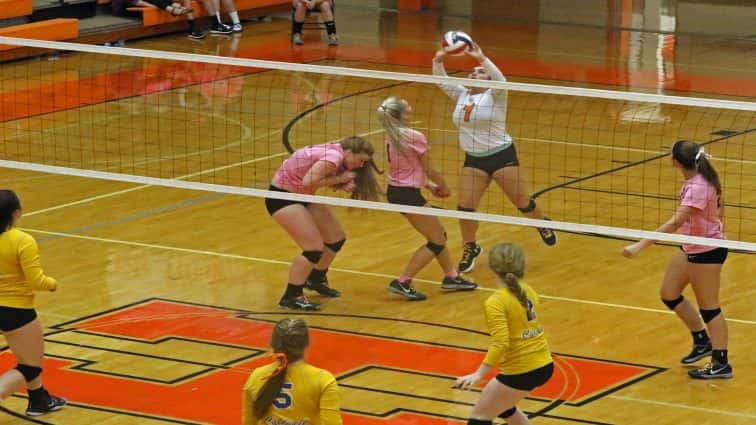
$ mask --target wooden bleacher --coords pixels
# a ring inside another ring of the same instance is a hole
[[[0,0],[0,19],[5,19],[28,16],[32,14],[33,8],[32,0]]]
[[[74,39],[78,37],[79,29],[79,23],[78,19],[57,18],[43,21],[0,28],[0,36],[27,38],[57,41]],[[0,45],[0,51],[15,49],[18,46]]]
[[[291,0],[235,0],[235,4],[238,12],[253,12],[253,14],[262,15],[277,12],[281,12],[289,10],[292,4]],[[141,13],[143,26],[147,27],[152,26],[166,24],[186,20],[184,16],[175,17],[165,11],[154,8],[129,8],[128,10]],[[197,18],[207,16],[207,12],[199,1],[193,0],[192,3],[193,15]],[[110,0],[98,0],[101,2]]]

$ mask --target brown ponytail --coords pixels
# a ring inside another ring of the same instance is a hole
[[[371,143],[365,139],[357,136],[353,136],[343,139],[340,143],[343,149],[347,149],[356,154],[364,153],[371,156],[371,160],[366,163],[363,167],[353,170],[356,174],[354,181],[356,187],[351,195],[351,199],[370,200],[374,201],[379,199],[381,191],[381,187],[377,180],[375,173],[382,174],[383,172],[379,170],[372,159],[375,150]]]
[[[288,364],[303,358],[305,350],[309,344],[309,336],[307,324],[301,319],[292,319],[288,318],[280,321],[274,326],[270,344],[279,362],[279,366],[262,386],[253,405],[253,413],[256,418],[261,419],[266,415],[274,401],[282,390],[286,375]]]
[[[534,319],[531,304],[518,280],[524,276],[525,266],[525,256],[523,251],[519,246],[508,243],[496,244],[491,250],[489,257],[489,266],[493,272],[497,274],[510,293],[515,296],[526,312],[528,320]]]
[[[703,147],[696,143],[690,141],[680,140],[675,143],[672,150],[672,157],[687,170],[695,170],[716,189],[718,195],[721,195],[722,190],[720,180],[718,174],[709,160],[708,155],[704,152]]]

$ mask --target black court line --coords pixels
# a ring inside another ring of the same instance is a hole
[[[26,416],[26,415],[15,412],[3,406],[0,406],[0,411],[9,415],[17,418],[24,421],[32,423],[48,425],[54,425],[53,423],[44,421]],[[13,397],[22,398],[26,399],[28,398],[18,395],[14,394]]]
[[[404,408],[395,408],[383,413],[378,414],[361,412],[356,410],[342,408],[341,411],[343,412],[362,416],[373,417],[384,419],[404,413],[414,414],[431,417],[455,420],[465,423],[469,419],[466,417],[460,417],[438,413],[433,413]],[[614,424],[589,420],[553,415],[545,414],[540,417],[585,424],[596,425],[612,425]],[[527,411],[523,413],[529,414]]]
[[[357,369],[343,373],[338,376],[339,384],[341,386],[352,384],[342,384],[341,381],[369,371],[375,369],[382,370],[411,375],[427,377],[451,381],[455,381],[457,376],[452,376],[427,372],[389,367],[377,365],[368,365]],[[545,403],[553,402],[551,399],[529,395],[524,399]],[[475,388],[471,388],[465,391],[481,393],[483,389]],[[459,402],[448,400],[448,402],[466,404],[463,402]],[[358,387],[363,389],[372,391],[372,388],[366,388]]]
[[[290,142],[290,133],[296,123],[311,113],[337,102],[354,97],[365,94],[405,85],[413,84],[416,82],[410,81],[405,81],[403,82],[390,84],[352,93],[318,104],[300,113],[291,120],[284,128],[282,134],[282,143],[289,153],[293,153],[295,151]],[[454,71],[448,75],[454,75],[462,71]]]
[[[139,418],[165,422],[183,425],[198,425],[201,423],[177,419],[155,416],[128,411],[107,408],[72,402],[69,401],[67,405],[73,407],[109,413],[119,414]],[[50,425],[56,425],[51,422],[45,422],[40,420],[27,417],[11,411],[1,406],[0,405],[0,410],[25,420],[29,422]],[[18,394],[13,394],[14,398],[28,399],[26,396]],[[50,413],[49,417],[53,418],[56,413]]]
[[[585,181],[630,168],[667,157],[670,153],[663,153],[637,161],[612,168],[566,182],[545,188],[533,194],[533,198],[537,198],[542,195],[551,191],[562,188]],[[739,136],[747,134],[756,130],[756,128],[751,128],[749,129],[727,134],[721,137],[709,140],[700,144],[701,146],[705,146]]]
[[[590,188],[572,187],[568,186],[563,188],[564,189],[608,194],[615,195],[619,195],[631,197],[636,197],[654,199],[677,201],[679,199],[674,196],[654,194],[647,194],[622,191],[599,189]],[[725,203],[724,206],[726,207],[748,209],[756,209],[756,205],[740,204],[733,204]]]

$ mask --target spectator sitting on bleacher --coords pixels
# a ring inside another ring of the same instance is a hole
[[[336,35],[336,29],[333,11],[333,0],[293,0],[294,15],[292,22],[292,42],[296,45],[303,45],[302,29],[307,15],[312,11],[316,9],[320,11],[328,34],[328,44],[333,46],[338,44],[338,39]]]
[[[111,3],[112,10],[114,15],[119,16],[126,15],[128,7],[150,7],[162,9],[174,16],[180,16],[191,12],[191,8],[187,8],[181,5],[179,2],[170,0],[113,0]]]
[[[224,0],[224,6],[232,19],[233,26],[228,25],[223,23],[220,14],[220,0],[201,0],[203,5],[207,11],[208,15],[216,18],[210,29],[210,33],[215,34],[229,34],[242,31],[242,26],[237,12],[235,7],[234,0]],[[193,39],[201,39],[205,37],[206,33],[198,29],[195,23],[193,14],[190,11],[187,16],[189,27],[189,32],[188,36]],[[191,0],[183,0],[185,8],[191,8]]]

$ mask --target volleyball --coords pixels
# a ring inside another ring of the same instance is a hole
[[[473,42],[471,37],[467,34],[461,31],[449,31],[444,34],[442,44],[442,48],[447,54],[454,55],[462,55],[467,49],[472,47]]]

